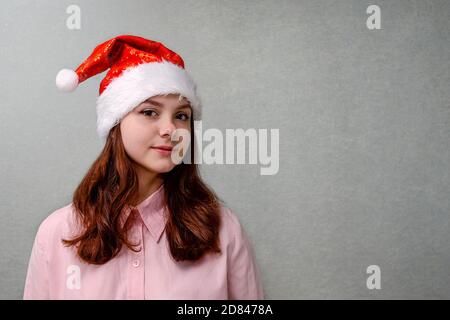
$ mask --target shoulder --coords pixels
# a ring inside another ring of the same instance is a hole
[[[230,208],[226,206],[222,205],[221,204],[220,211],[221,221],[224,227],[225,227],[230,231],[229,229],[235,229],[242,226],[241,225],[239,218],[235,212]]]
[[[221,204],[221,210],[220,208],[221,216],[221,228],[222,240],[229,244],[234,244],[241,241],[246,240],[246,234],[242,225],[241,221],[239,217],[234,210]]]
[[[36,239],[42,246],[46,246],[50,243],[56,238],[59,238],[69,236],[73,234],[75,223],[76,222],[73,207],[71,203],[63,207],[57,209],[49,214],[40,224],[36,235]]]
[[[224,205],[221,205],[220,209],[222,218],[225,223],[231,224],[235,226],[240,226],[240,219],[237,213],[232,209]]]

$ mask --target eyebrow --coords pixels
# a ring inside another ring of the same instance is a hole
[[[143,102],[148,102],[156,106],[160,107],[164,107],[164,105],[156,101],[152,100],[151,99],[151,98],[146,100]],[[176,108],[177,110],[179,109],[190,108],[190,104],[188,103],[186,103]]]

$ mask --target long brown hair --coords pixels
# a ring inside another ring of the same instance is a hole
[[[73,206],[76,212],[76,216],[83,228],[80,234],[72,239],[61,239],[66,246],[75,246],[79,257],[84,261],[91,264],[104,264],[116,256],[124,244],[131,250],[136,251],[127,236],[127,224],[121,225],[120,220],[125,208],[131,203],[136,203],[138,192],[138,178],[132,165],[132,161],[126,153],[121,138],[120,125],[116,125],[110,131],[103,149],[101,153],[91,166],[74,193],[73,200]],[[223,202],[201,179],[197,166],[194,162],[194,130],[191,130],[191,164],[180,163],[169,172],[163,173],[164,183],[165,204],[169,214],[165,228],[166,234],[172,257],[177,261],[190,260],[197,260],[208,252],[221,253],[219,241],[220,213],[220,206]],[[193,121],[191,116],[191,128],[193,128]]]

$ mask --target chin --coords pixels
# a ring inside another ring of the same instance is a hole
[[[175,166],[170,160],[166,162],[168,163],[163,163],[156,165],[155,165],[148,169],[154,172],[161,173],[165,173],[171,171]]]

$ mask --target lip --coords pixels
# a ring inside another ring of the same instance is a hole
[[[171,151],[173,148],[172,146],[167,146],[161,145],[159,146],[154,146],[151,148],[165,150]]]
[[[170,156],[172,152],[172,148],[170,147],[159,146],[157,147],[151,147],[151,149],[155,150],[155,151],[164,156]]]

